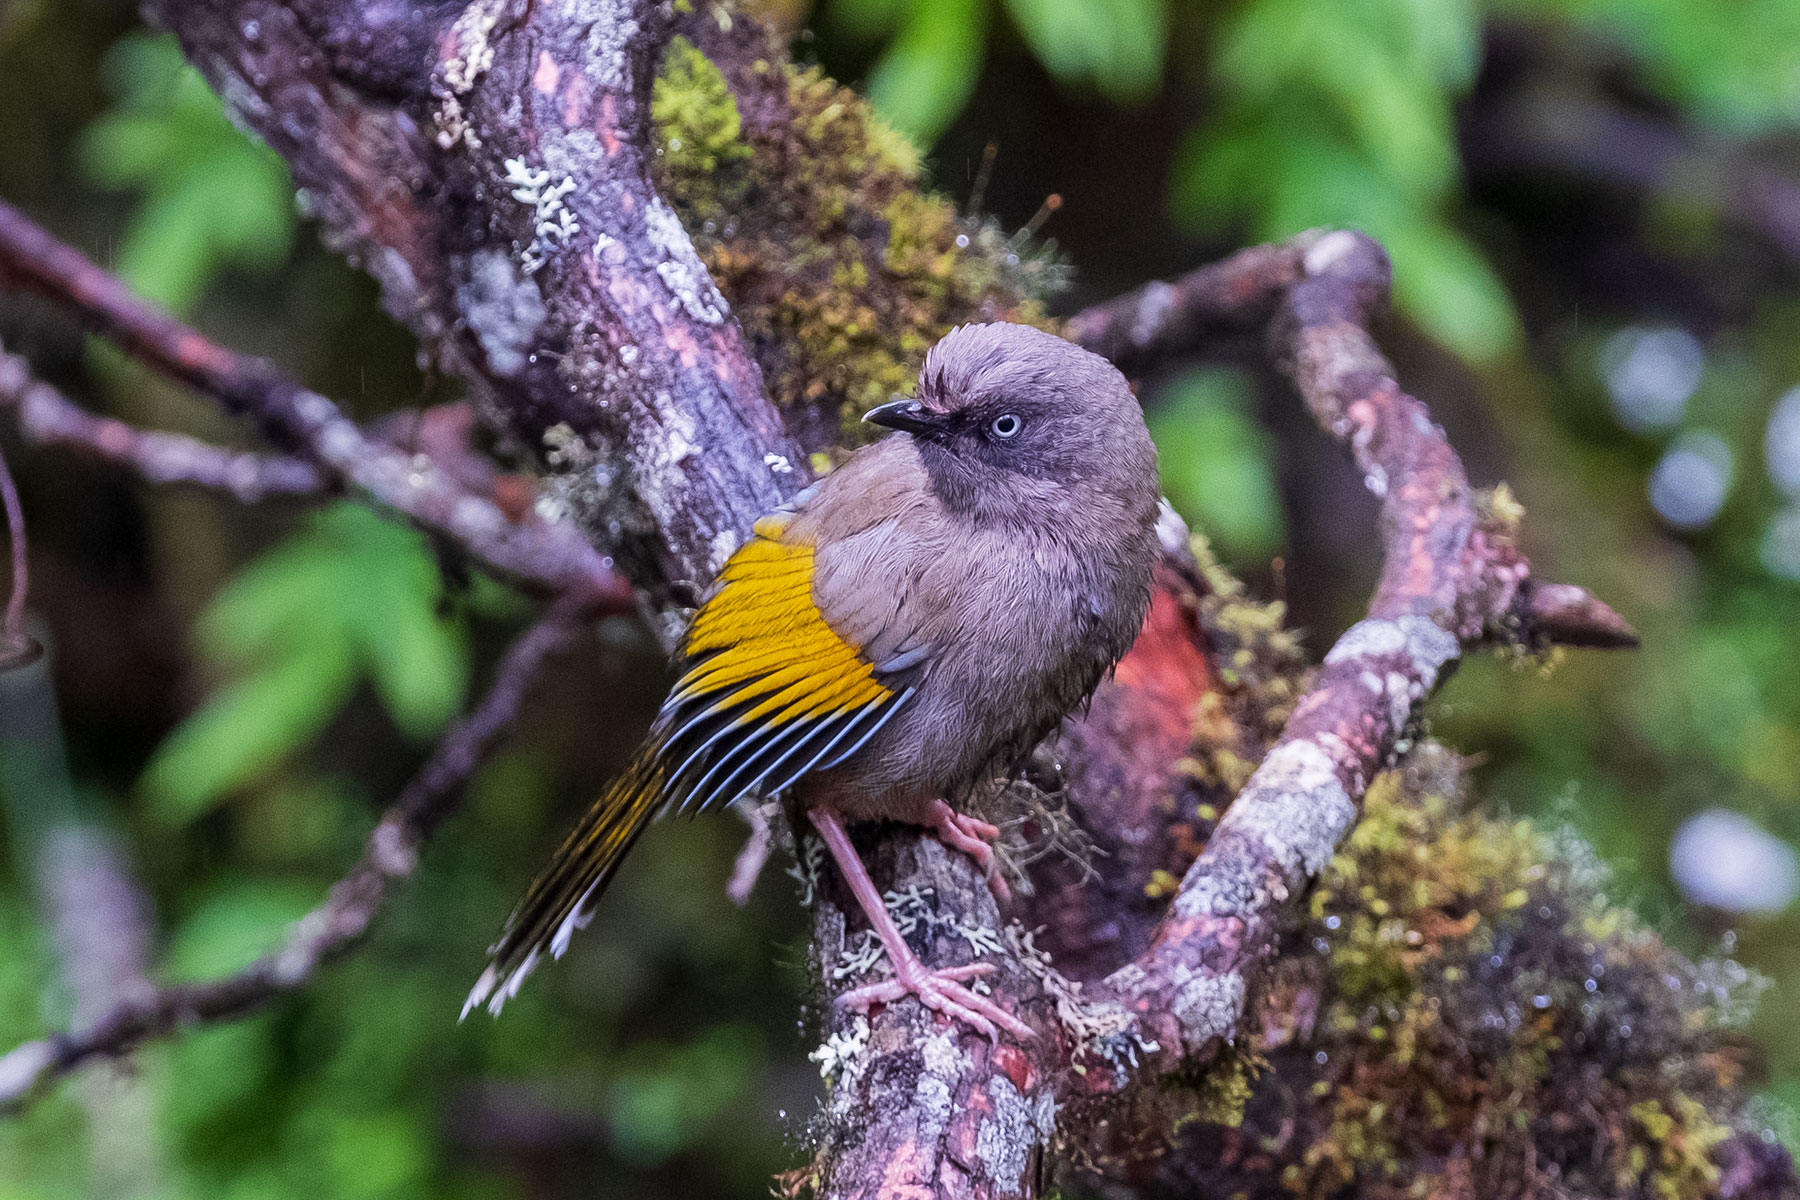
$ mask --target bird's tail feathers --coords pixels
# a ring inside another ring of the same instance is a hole
[[[512,913],[498,942],[490,948],[490,961],[463,1005],[462,1017],[480,1005],[496,1016],[546,954],[560,959],[576,930],[586,927],[597,902],[622,860],[664,801],[664,771],[654,743],[645,745],[629,767],[584,814]]]

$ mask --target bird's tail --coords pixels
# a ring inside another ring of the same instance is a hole
[[[664,772],[655,742],[645,744],[631,764],[588,810],[532,884],[508,920],[499,941],[490,948],[490,962],[465,1001],[462,1017],[481,1004],[496,1016],[547,952],[560,959],[576,930],[587,926],[601,893],[664,799]]]

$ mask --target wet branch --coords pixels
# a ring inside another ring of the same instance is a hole
[[[1148,951],[1107,981],[1137,1022],[1135,1032],[1160,1070],[1202,1060],[1235,1035],[1254,967],[1272,953],[1281,921],[1348,832],[1369,782],[1401,752],[1413,714],[1466,648],[1488,643],[1534,647],[1554,641],[1589,646],[1630,646],[1636,638],[1617,614],[1577,587],[1536,585],[1516,543],[1516,516],[1474,494],[1459,459],[1423,404],[1403,392],[1367,331],[1367,320],[1387,299],[1391,268],[1380,246],[1364,235],[1341,232],[1301,240],[1303,277],[1281,300],[1271,331],[1271,351],[1323,428],[1350,448],[1371,492],[1381,500],[1382,574],[1367,617],[1342,635],[1291,716],[1282,736],[1229,809],[1186,877]]]
[[[319,469],[298,457],[231,450],[180,434],[137,429],[121,421],[88,413],[54,388],[32,376],[27,361],[0,348],[0,410],[11,414],[27,445],[65,447],[131,471],[153,484],[185,484],[226,493],[241,503],[256,503],[271,497],[315,498],[331,493]]]

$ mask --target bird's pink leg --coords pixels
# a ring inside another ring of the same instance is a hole
[[[999,837],[1000,831],[998,827],[968,815],[957,813],[944,799],[933,800],[928,819],[922,824],[948,846],[969,855],[983,872],[988,886],[998,903],[1005,904],[1010,900],[1010,888],[1000,873],[992,843]]]
[[[1024,1041],[1036,1036],[1026,1024],[991,1001],[962,986],[960,981],[991,972],[993,964],[979,963],[937,970],[928,969],[906,943],[836,814],[828,809],[810,808],[808,814],[884,948],[896,972],[893,978],[845,992],[836,1003],[865,1012],[872,1005],[892,1002],[910,994],[917,997],[926,1007],[968,1024],[997,1042],[996,1025]]]

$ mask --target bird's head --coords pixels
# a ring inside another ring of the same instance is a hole
[[[1137,402],[1122,374],[1106,360],[1057,336],[1027,326],[999,323],[961,326],[942,338],[927,355],[913,399],[900,399],[869,411],[864,420],[910,434],[941,497],[952,507],[995,516],[1021,504],[1090,505],[1112,500],[1134,509],[1146,503],[1153,507],[1159,494],[1155,454]]]

